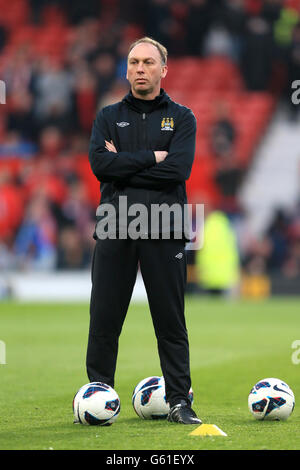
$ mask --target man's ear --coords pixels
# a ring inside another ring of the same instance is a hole
[[[163,65],[165,66],[162,66],[162,71],[161,78],[165,78],[167,74],[168,70],[168,69],[167,65]]]

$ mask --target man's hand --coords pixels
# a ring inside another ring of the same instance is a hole
[[[160,163],[160,162],[164,161],[168,154],[168,152],[166,151],[154,151],[155,156],[156,160],[156,163]]]
[[[168,152],[166,151],[154,151],[155,156],[156,160],[156,163],[160,163],[160,162],[164,161],[168,154]],[[110,142],[105,140],[105,147],[108,151],[112,152],[117,153],[117,151],[114,144],[112,140]]]
[[[106,144],[105,146],[108,151],[112,152],[117,153],[117,151],[112,140],[109,142],[105,140],[105,144]]]

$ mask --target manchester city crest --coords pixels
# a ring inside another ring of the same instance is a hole
[[[174,129],[174,121],[172,117],[171,118],[167,117],[165,117],[162,119],[161,126],[161,130],[164,131],[173,131]]]

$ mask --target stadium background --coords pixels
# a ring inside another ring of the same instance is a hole
[[[300,1],[268,0],[145,0],[84,0],[13,0],[6,2],[0,0],[0,78],[6,85],[6,102],[0,105],[0,298],[20,297],[38,292],[42,285],[49,290],[41,293],[54,298],[59,284],[75,298],[78,293],[89,294],[89,270],[94,241],[92,237],[96,209],[99,202],[99,185],[89,167],[87,152],[92,123],[98,108],[123,98],[129,87],[125,79],[127,47],[137,37],[148,35],[162,42],[169,50],[169,73],[162,85],[173,99],[192,108],[198,123],[196,154],[191,179],[186,183],[190,203],[205,203],[206,224],[205,249],[201,252],[189,251],[188,291],[197,295],[207,290],[216,294],[225,292],[246,297],[265,297],[273,294],[299,294],[300,266],[300,206],[299,202],[300,154],[298,106],[292,103],[292,82],[300,78]]]

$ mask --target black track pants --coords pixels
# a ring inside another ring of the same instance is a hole
[[[172,407],[180,399],[186,399],[191,385],[189,361],[189,346],[184,314],[184,294],[186,278],[186,258],[183,240],[118,240],[97,240],[94,254],[92,270],[92,288],[90,308],[90,326],[87,353],[87,373],[90,381],[102,381],[114,387],[114,380],[118,349],[118,342],[135,283],[139,265],[145,286],[157,341],[161,367],[166,385],[166,397]]]

